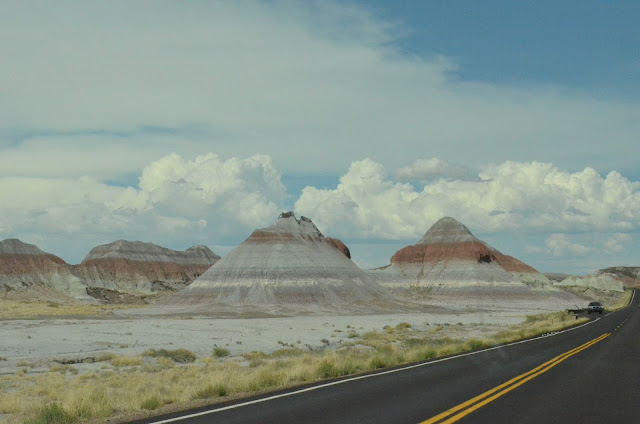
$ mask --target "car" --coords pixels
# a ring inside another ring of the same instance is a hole
[[[588,304],[587,310],[589,314],[594,313],[598,313],[602,314],[604,309],[604,308],[600,302],[592,302]]]

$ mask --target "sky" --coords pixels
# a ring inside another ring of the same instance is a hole
[[[17,238],[78,264],[92,247],[120,239],[148,241],[178,250],[204,243],[221,256],[287,209],[311,218],[325,235],[340,238],[350,247],[355,262],[363,267],[385,266],[396,249],[416,242],[439,217],[451,216],[466,224],[477,237],[543,271],[585,274],[612,265],[640,265],[640,48],[640,5],[636,2],[560,1],[556,2],[468,1],[273,1],[179,2],[4,1],[0,5],[0,239]]]

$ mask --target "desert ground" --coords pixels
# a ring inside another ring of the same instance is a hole
[[[82,308],[23,303],[24,310],[21,316],[17,302],[0,300],[0,306],[22,318],[0,319],[0,385],[3,395],[0,399],[0,421],[9,423],[80,422],[95,420],[102,422],[116,422],[147,415],[244,396],[253,393],[401,364],[498,344],[557,330],[582,321],[573,315],[536,308],[510,307],[477,309],[467,308],[445,310],[435,307],[433,312],[365,315],[317,315],[264,318],[225,318],[206,316],[145,316],[132,307],[106,308],[99,305]],[[621,305],[628,301],[626,293],[610,300]]]

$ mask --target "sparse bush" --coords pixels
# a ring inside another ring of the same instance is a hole
[[[154,396],[143,401],[140,405],[141,409],[150,410],[154,410],[162,406],[163,406],[163,404],[160,400],[159,398]]]
[[[353,332],[353,331],[348,334],[348,338],[354,338],[359,337],[359,334],[357,332]]]
[[[192,399],[207,399],[217,397],[223,397],[229,395],[229,390],[227,386],[223,384],[219,383],[215,385],[209,385],[198,391],[193,395]]]
[[[491,346],[491,345],[492,344],[487,341],[474,339],[470,339],[472,340],[468,340],[465,344],[465,347],[469,350],[475,350],[485,348]]]
[[[421,349],[413,353],[412,357],[411,355],[411,360],[414,361],[419,362],[428,360],[436,357],[438,353],[435,349],[431,348],[426,348],[428,349]]]
[[[109,361],[115,358],[116,356],[118,356],[113,353],[110,352],[102,354],[95,358],[95,362],[102,362]]]
[[[56,364],[49,368],[49,372],[58,372],[64,375],[68,372],[72,374],[77,374],[78,370],[72,366],[68,365]]]
[[[139,356],[116,356],[110,360],[111,364],[115,367],[128,367],[142,365],[144,360]]]
[[[297,356],[301,355],[306,352],[302,350],[297,348],[287,348],[285,349],[280,349],[273,352],[268,355],[269,358],[279,358]]]
[[[64,409],[56,403],[53,403],[46,406],[42,407],[34,418],[25,422],[27,424],[69,424],[75,421],[74,417]]]
[[[328,378],[335,377],[337,373],[336,374],[336,369],[334,363],[325,358],[319,363],[317,370],[317,375],[321,378]]]
[[[244,358],[250,361],[254,360],[265,359],[269,356],[266,353],[258,351],[251,351],[244,354],[243,353]]]
[[[368,366],[372,369],[376,369],[385,368],[390,366],[395,365],[390,359],[389,357],[380,355],[375,355],[370,361]]]
[[[225,348],[219,347],[215,347],[213,350],[213,356],[217,357],[218,358],[229,356],[230,354],[229,350]]]
[[[410,323],[404,322],[400,322],[402,323],[397,324],[395,328],[395,329],[400,331],[405,330],[406,330],[412,327]]]
[[[151,349],[143,352],[143,356],[156,357],[163,357],[172,359],[175,363],[190,363],[195,361],[196,355],[192,352],[186,349],[177,349],[173,350],[159,349]]]

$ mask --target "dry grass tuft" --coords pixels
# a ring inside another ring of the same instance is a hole
[[[143,356],[147,356],[156,358],[161,357],[170,359],[177,363],[190,363],[195,361],[196,355],[192,352],[186,349],[177,349],[173,350],[159,349],[151,349],[143,352]]]
[[[116,356],[110,360],[111,365],[115,367],[127,367],[138,366],[143,364],[143,358],[140,356]]]

